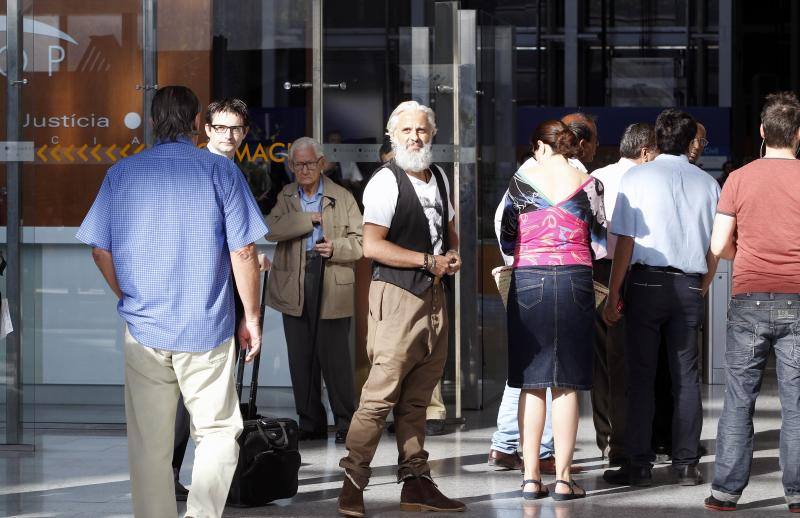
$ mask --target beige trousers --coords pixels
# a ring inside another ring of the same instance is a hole
[[[434,389],[441,377],[448,350],[448,328],[445,297],[442,285],[435,285],[418,297],[399,287],[380,281],[372,281],[370,286],[367,354],[372,366],[362,390],[359,406],[351,421],[346,443],[348,455],[339,462],[357,486],[362,488],[367,485],[371,472],[370,465],[378,445],[389,412],[393,410],[397,445],[399,456],[398,479],[429,474],[428,455],[424,448],[426,411]]]
[[[238,444],[236,440],[243,428],[234,382],[235,352],[232,338],[206,353],[186,353],[153,349],[139,344],[126,329],[125,348],[125,405],[127,425],[129,463],[134,514],[135,518],[166,518],[177,515],[172,466],[175,416],[179,394],[183,395],[185,405],[191,417],[191,434],[196,446],[191,488],[188,498],[186,515],[195,518],[221,518],[238,457]]]
[[[430,402],[426,410],[426,419],[429,420],[446,420],[446,407],[443,401],[441,390],[441,380],[436,386],[433,391]]]

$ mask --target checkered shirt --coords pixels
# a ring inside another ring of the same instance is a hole
[[[173,142],[162,142],[149,149],[119,162],[109,169],[98,194],[76,236],[81,242],[111,252],[118,282],[123,295],[117,309],[136,340],[147,347],[180,352],[207,352],[233,336],[235,325],[230,253],[256,241],[267,233],[267,227],[242,173],[230,159],[197,148],[186,138]]]

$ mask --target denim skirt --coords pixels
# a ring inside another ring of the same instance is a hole
[[[591,389],[594,355],[594,293],[591,267],[578,265],[562,266],[537,266],[516,268],[513,272],[509,291],[507,311],[508,333],[508,385],[515,388],[532,389],[552,387],[585,390]]]

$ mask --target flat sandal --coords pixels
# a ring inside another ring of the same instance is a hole
[[[549,491],[543,484],[541,480],[525,479],[522,483],[522,489],[523,487],[522,495],[525,500],[533,500],[545,498],[549,495]],[[525,485],[530,483],[531,484],[535,484],[541,489],[538,491],[524,492]]]
[[[586,495],[585,490],[581,493],[575,493],[575,488],[584,489],[573,480],[569,481],[560,480],[556,480],[556,485],[560,483],[567,485],[570,489],[570,493],[558,493],[554,491],[552,495],[553,500],[560,501],[572,500],[577,499],[584,498]]]

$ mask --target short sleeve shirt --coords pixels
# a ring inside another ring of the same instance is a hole
[[[385,167],[374,174],[365,188],[363,196],[364,210],[364,223],[370,223],[385,227],[390,229],[396,208],[399,192],[397,180],[391,170]],[[435,178],[432,173],[428,182],[420,180],[413,176],[408,175],[423,208],[429,225],[434,254],[443,254],[442,233],[442,201]],[[439,169],[444,182],[448,199],[449,215],[449,220],[453,220],[455,211],[449,199],[450,195],[450,189],[448,180],[444,172]]]
[[[196,148],[187,138],[172,142],[165,142],[117,163],[108,172],[93,203],[76,236],[82,242],[111,252],[118,282],[123,296],[117,307],[132,335],[139,343],[152,348],[181,352],[205,352],[230,339],[234,331],[234,304],[231,271],[230,253],[254,242],[266,234],[267,228],[242,173],[230,159]]]
[[[733,294],[753,292],[800,293],[800,160],[768,158],[763,158],[754,161],[731,173],[724,185],[717,209],[718,213],[736,218],[736,253],[733,265]]]
[[[706,274],[707,270],[706,259],[715,210],[719,196],[719,187],[715,179],[701,169],[690,163],[685,155],[675,155],[661,154],[653,161],[633,167],[622,176],[612,218],[612,234],[631,237],[635,240],[631,263],[676,268],[688,273]]]

